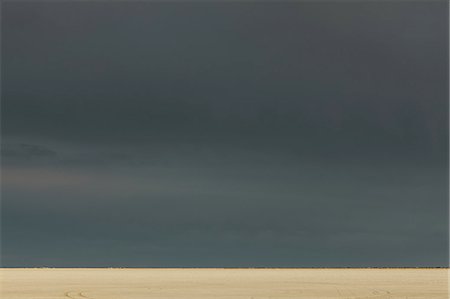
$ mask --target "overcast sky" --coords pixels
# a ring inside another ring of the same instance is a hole
[[[2,2],[2,266],[7,267],[115,267],[243,267],[448,266],[448,4],[444,1],[280,3],[210,2],[76,2],[65,3],[43,2]]]

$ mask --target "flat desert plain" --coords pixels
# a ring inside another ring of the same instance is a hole
[[[231,298],[249,299],[276,298],[376,298],[380,299],[385,298],[422,298],[426,299],[437,298],[448,299],[448,269],[1,269],[1,299],[68,299],[121,299],[168,298],[172,299]]]

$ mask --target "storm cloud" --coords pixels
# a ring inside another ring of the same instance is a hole
[[[26,266],[221,267],[448,266],[448,5],[445,1],[413,2],[378,2],[170,2],[65,2],[5,2],[2,7],[2,262],[5,267]]]

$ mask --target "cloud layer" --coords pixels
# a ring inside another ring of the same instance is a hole
[[[255,267],[350,266],[446,266],[448,262],[448,6],[446,2],[320,3],[19,3],[5,2],[2,13],[2,260],[4,267],[15,266]]]

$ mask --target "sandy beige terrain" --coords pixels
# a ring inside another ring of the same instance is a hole
[[[1,269],[1,299],[51,299],[55,298],[90,299],[126,299],[161,298],[179,299],[208,298],[314,298],[345,298],[349,299],[362,298],[400,298],[404,299],[421,298],[427,299],[436,298],[448,299],[448,269],[443,269]]]

